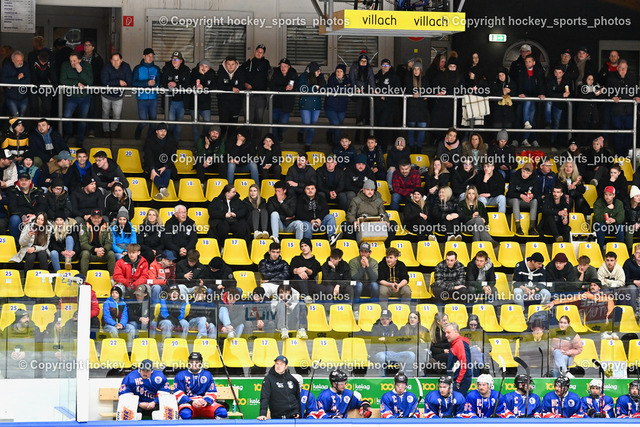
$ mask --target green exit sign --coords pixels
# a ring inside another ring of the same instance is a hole
[[[492,42],[506,42],[507,40],[507,35],[505,34],[490,34],[489,37],[489,41]]]

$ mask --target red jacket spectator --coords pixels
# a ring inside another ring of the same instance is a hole
[[[127,288],[133,290],[139,285],[147,283],[149,272],[149,268],[147,260],[139,255],[135,261],[132,261],[128,255],[126,255],[117,261],[115,267],[113,277],[116,283],[122,284]]]
[[[168,282],[166,280],[175,279],[175,266],[172,260],[168,260],[167,258],[163,258],[159,261],[157,257],[149,266],[148,273],[148,280],[152,280],[154,285],[164,285]]]
[[[401,195],[405,197],[409,197],[413,192],[416,188],[420,188],[422,184],[421,181],[421,177],[419,171],[413,168],[409,171],[409,175],[405,177],[400,173],[399,169],[393,172],[392,178],[392,182],[393,192]]]

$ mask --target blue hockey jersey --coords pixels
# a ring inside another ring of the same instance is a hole
[[[308,390],[301,390],[300,393],[301,411],[305,411],[303,418],[320,418],[322,414],[318,415],[320,413],[317,409],[317,404],[315,396]],[[306,405],[306,412],[305,410]]]
[[[181,371],[175,376],[174,383],[174,390],[178,405],[186,404],[197,398],[202,398],[210,405],[215,404],[217,391],[215,383],[210,372],[202,369],[198,374],[193,374],[187,369]]]
[[[352,409],[360,408],[362,402],[360,393],[345,389],[341,394],[337,394],[332,388],[328,388],[320,393],[317,399],[317,409],[324,411],[320,418],[347,418],[347,412]]]
[[[604,406],[600,397],[595,399],[589,396],[582,397],[582,409],[585,415],[588,416],[589,409],[594,409],[596,413],[604,413],[606,418],[615,418],[614,411],[614,404],[613,400],[610,396],[604,395],[603,399],[604,401]]]
[[[148,379],[143,379],[140,375],[139,369],[137,369],[127,375],[122,382],[118,394],[120,395],[128,393],[132,393],[139,396],[139,402],[149,402],[154,401],[158,406],[159,402],[157,396],[159,392],[163,392],[172,393],[171,388],[166,378],[162,372],[157,370],[154,370]]]
[[[497,417],[504,418],[513,418],[514,416],[512,412],[506,407],[504,397],[497,390],[491,390],[490,396],[487,398],[482,397],[476,389],[467,394],[467,410],[475,415],[479,418],[490,418],[494,415],[494,409]],[[497,404],[497,410],[495,409]]]
[[[477,417],[466,409],[466,399],[462,394],[453,390],[453,394],[446,398],[442,397],[438,390],[435,390],[428,393],[425,400],[424,411],[424,418],[446,418],[450,417],[465,418],[474,418]]]
[[[569,391],[560,403],[560,399],[556,394],[554,390],[545,395],[542,401],[543,416],[548,417],[560,415],[565,418],[584,418],[584,413],[582,410],[582,402],[579,396],[575,393]],[[562,412],[561,414],[560,407],[562,407]]]
[[[542,414],[542,410],[541,401],[539,396],[530,392],[528,409],[526,403],[526,396],[522,395],[516,391],[504,395],[504,399],[506,408],[513,413],[515,417],[530,417],[539,418]]]
[[[381,414],[382,418],[407,418],[412,417],[419,418],[418,400],[413,393],[405,391],[402,395],[398,395],[394,389],[384,394],[381,399]],[[412,411],[414,415],[411,415]]]
[[[634,401],[628,394],[618,397],[616,404],[616,417],[621,418],[640,418],[640,400]]]

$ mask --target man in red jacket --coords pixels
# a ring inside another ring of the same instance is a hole
[[[447,367],[447,371],[452,373],[452,377],[454,381],[455,390],[466,396],[472,381],[472,372],[470,348],[468,339],[460,335],[459,326],[454,322],[450,322],[445,328],[445,335],[450,345],[449,357]]]
[[[122,284],[126,290],[126,297],[132,296],[137,286],[143,284],[147,283],[149,267],[146,259],[140,256],[140,245],[136,244],[127,244],[127,254],[116,262],[113,278],[117,284]]]

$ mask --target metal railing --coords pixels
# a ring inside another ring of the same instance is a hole
[[[236,94],[244,96],[245,119],[242,126],[266,128],[274,126],[285,128],[306,128],[347,130],[362,129],[371,131],[378,130],[388,130],[405,131],[409,130],[428,131],[446,131],[449,127],[407,127],[407,100],[415,97],[411,94],[401,93],[351,93],[345,94],[334,91],[310,92],[241,91]],[[369,125],[357,125],[287,124],[273,123],[273,96],[319,96],[324,98],[332,96],[343,96],[351,98],[369,98]],[[615,104],[614,99],[550,98],[541,99],[537,97],[511,97],[515,107],[519,102],[554,103],[568,103],[567,129],[533,129],[511,128],[506,130],[515,133],[535,132],[540,133],[589,133],[632,134],[634,153],[637,145],[638,104],[633,99],[619,100],[618,103],[629,103],[633,105],[633,127],[629,130],[605,129],[573,129],[573,103]],[[147,93],[156,93],[164,96],[164,110],[166,115],[169,110],[169,103],[173,94],[185,94],[193,96],[193,109],[198,111],[198,95],[204,94],[215,95],[221,94],[230,95],[230,91],[214,90],[199,91],[192,88],[169,89],[158,87],[128,87],[86,86],[84,90],[94,94],[109,94],[115,91],[121,91],[126,99],[143,90]],[[69,118],[62,117],[63,112],[64,92],[79,91],[77,86],[20,85],[0,83],[0,87],[20,87],[22,93],[34,95],[47,91],[53,96],[58,95],[58,117],[47,117],[50,121],[66,122],[119,123],[139,124],[141,120],[131,119]],[[375,126],[375,98],[400,98],[402,111],[402,126]],[[252,95],[268,96],[268,123],[251,123],[249,115]],[[441,95],[437,93],[421,95],[420,98],[433,99],[452,99],[453,105],[451,126],[458,124],[458,106],[466,95],[474,95],[470,89],[467,94]],[[144,123],[164,123],[176,125],[211,125],[238,126],[238,123],[224,123],[216,121],[199,121],[197,113],[190,121],[182,120],[148,120]],[[460,129],[469,130],[479,130],[485,132],[499,132],[501,128],[477,127],[470,120],[470,125]],[[502,96],[480,96],[491,101],[502,101]],[[27,120],[37,120],[41,117],[22,117]],[[438,88],[430,88],[431,92],[436,92]],[[0,116],[0,119],[8,119],[8,116]]]

